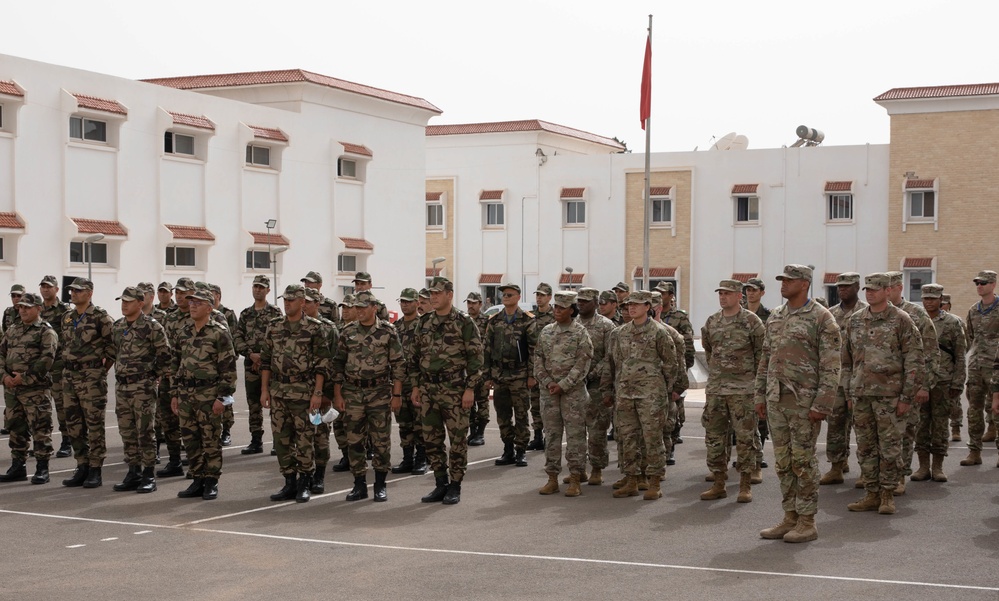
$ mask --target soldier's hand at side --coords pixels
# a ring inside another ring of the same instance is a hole
[[[16,372],[11,380],[11,386],[14,387],[19,386],[23,384],[23,378],[21,373]]]
[[[929,401],[929,393],[926,389],[922,389],[918,392],[917,392],[914,399],[916,403],[921,404],[925,403]]]
[[[758,418],[764,420],[766,419],[766,407],[765,403],[756,403],[755,406],[755,410]]]
[[[310,399],[310,411],[315,412],[319,410],[322,404],[322,396],[313,394]]]
[[[342,395],[335,395],[333,401],[333,405],[339,413],[343,413],[345,408],[345,401]]]
[[[268,390],[264,389],[261,393],[260,400],[262,408],[269,409],[271,402],[271,398]]]
[[[534,377],[530,376],[529,376],[527,380],[528,387],[529,389],[533,389],[538,386],[537,385],[537,381]]]
[[[179,400],[176,396],[171,399],[171,408],[172,412],[176,415],[179,415]]]
[[[680,400],[681,396],[680,394],[676,392],[672,392],[671,396],[672,402],[676,402]]]
[[[494,388],[494,383],[492,380],[488,380],[484,382],[484,386],[486,390]]]
[[[12,377],[6,374],[3,378],[3,385],[6,387],[11,387],[11,383]]]
[[[826,416],[825,414],[813,410],[809,410],[809,420],[813,423],[817,423],[825,420]]]
[[[605,407],[613,407],[614,401],[612,396],[606,396],[608,397],[604,397],[602,402]]]
[[[550,395],[558,395],[564,393],[558,383],[553,383],[547,386]]]
[[[224,410],[224,405],[220,399],[216,399],[213,404],[212,411],[214,415],[221,415]]]
[[[999,393],[994,393],[992,397],[992,410],[994,414],[999,414]]]
[[[463,394],[461,403],[463,409],[470,409],[474,404],[474,391],[471,389],[466,389]]]
[[[896,410],[896,415],[899,417],[904,416],[908,412],[910,408],[910,404],[899,401],[897,405]]]
[[[401,395],[393,395],[390,402],[390,408],[393,413],[397,413],[400,411],[402,404],[402,400]]]

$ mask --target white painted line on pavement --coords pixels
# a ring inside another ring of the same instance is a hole
[[[66,548],[71,549],[79,548],[87,546],[84,544],[78,544],[76,545],[70,545],[66,546]]]
[[[141,530],[143,531],[138,531],[133,533],[134,535],[138,535],[147,534],[153,532],[150,530]]]
[[[118,540],[118,537],[110,537],[108,538],[101,539],[100,538],[101,542],[106,542]]]
[[[54,514],[48,514],[0,509],[0,514],[20,515],[34,517],[49,518],[96,523],[132,526],[148,528],[173,528],[172,526],[164,525],[142,523],[94,518],[88,518],[72,516],[66,516]]]

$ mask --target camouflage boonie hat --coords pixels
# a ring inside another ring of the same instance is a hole
[[[421,298],[428,299],[431,297],[430,292],[427,288],[423,288],[419,291],[418,296]]]
[[[630,293],[628,297],[624,300],[622,304],[652,304],[652,297],[651,292],[637,290]]]
[[[93,282],[89,279],[80,277],[75,279],[67,288],[71,290],[94,290]],[[13,287],[12,290],[13,293]]]
[[[943,295],[943,286],[935,283],[931,283],[921,286],[921,292],[922,298],[941,298]]]
[[[950,303],[951,301],[951,295],[949,294],[941,294],[941,302],[944,303]]]
[[[368,307],[376,304],[378,301],[374,294],[366,290],[355,294],[353,306],[361,308]]]
[[[306,282],[322,284],[323,282],[322,276],[316,271],[310,271],[299,281]]]
[[[183,277],[178,280],[174,289],[182,292],[186,292],[196,290],[197,287],[192,279],[187,277]]]
[[[173,290],[173,286],[168,282],[166,281],[162,281],[157,288],[157,292],[159,290],[163,290],[172,292]]]
[[[304,296],[307,302],[321,303],[323,299],[322,295],[320,291],[312,288],[304,288]]]
[[[45,275],[42,279],[39,285],[49,285],[54,287],[58,287],[58,281],[55,275]]]
[[[144,295],[141,290],[137,287],[126,287],[123,291],[120,296],[114,300],[133,301],[139,301],[144,300]]]
[[[577,301],[596,301],[600,294],[600,291],[594,288],[590,287],[584,287],[579,289],[577,293]]]
[[[673,282],[659,282],[655,289],[656,290],[663,294],[675,294],[675,290]]]
[[[620,282],[611,288],[615,291],[630,292],[630,286],[624,282]]]
[[[135,286],[144,294],[151,293],[155,293],[156,290],[154,285],[150,282],[140,282]]]
[[[864,290],[870,289],[877,290],[881,290],[891,286],[890,277],[885,273],[872,273],[864,277]]]
[[[500,285],[497,289],[501,291],[509,289],[515,290],[518,294],[521,293],[521,289],[519,285],[514,283],[507,283]]]
[[[765,292],[765,284],[762,279],[755,277],[753,278],[749,278],[742,287],[755,288]]]
[[[553,304],[558,307],[567,308],[571,307],[575,304],[577,296],[576,292],[568,291],[560,291],[554,294],[554,300]]]
[[[268,276],[264,275],[256,275],[253,280],[252,285],[256,286],[258,285],[266,288],[270,288],[270,280]]]
[[[890,286],[902,285],[904,276],[903,272],[899,271],[890,271],[885,273],[888,277],[890,282]]]
[[[430,284],[427,289],[431,292],[436,292],[453,291],[453,284],[448,278],[441,276],[437,276],[432,279]]]
[[[619,302],[617,296],[612,290],[610,290],[600,292],[599,297],[599,304],[603,304],[611,302],[615,303]]]
[[[346,294],[343,299],[339,304],[340,307],[354,307],[354,294]]]
[[[776,276],[776,280],[781,281],[785,279],[803,279],[811,282],[813,269],[805,265],[789,264],[784,266],[784,272],[780,275]]]
[[[402,301],[413,302],[418,301],[418,293],[415,288],[407,287],[402,290],[398,299],[398,301]]]
[[[976,283],[980,282],[987,283],[995,283],[997,280],[997,274],[995,271],[987,270],[981,270],[973,281]]]
[[[725,279],[720,281],[718,286],[715,290],[715,292],[724,291],[739,293],[741,294],[743,286],[741,281],[733,279]]]
[[[43,305],[43,300],[39,294],[35,293],[24,293],[15,305],[22,306],[29,306],[27,307],[39,306],[39,307]]]
[[[552,295],[553,289],[549,284],[541,282],[537,287],[535,294]]]
[[[24,286],[19,284],[15,284],[11,286],[10,293],[12,295],[16,294],[23,295],[26,290]]]
[[[210,290],[206,289],[195,289],[192,293],[185,296],[186,299],[190,300],[192,299],[202,301],[213,304],[215,300]]]
[[[465,300],[466,303],[471,302],[475,302],[482,303],[482,297],[480,293],[474,291],[469,293]]]
[[[287,286],[284,292],[281,296],[282,299],[288,300],[305,299],[305,287],[299,284],[292,284]]]
[[[836,279],[836,286],[844,285],[848,285],[859,284],[861,277],[859,273],[855,272],[846,272],[838,275]]]
[[[653,308],[661,306],[663,304],[662,297],[662,292],[656,290],[652,290],[654,291],[650,291],[651,299],[651,303]]]
[[[367,272],[357,272],[355,276],[352,281],[356,282],[358,281],[367,282],[371,282],[371,275]]]

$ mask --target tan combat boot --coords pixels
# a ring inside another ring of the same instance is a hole
[[[905,494],[906,490],[905,476],[902,474],[898,483],[893,491],[893,496],[901,496]]]
[[[775,540],[782,539],[785,535],[796,527],[799,517],[796,511],[786,511],[783,520],[772,528],[765,529],[760,531],[761,538],[771,540]]]
[[[705,482],[714,482],[715,478],[714,473],[712,472],[708,472],[704,479]]]
[[[661,488],[661,477],[652,475],[648,477],[648,488],[645,492],[644,496],[644,500],[657,500],[662,497]]]
[[[981,454],[981,450],[969,450],[969,455],[958,463],[962,466],[971,466],[978,465],[982,464]]]
[[[951,441],[955,442],[959,442],[962,440],[960,431],[960,427],[952,427]]]
[[[711,489],[700,494],[700,500],[715,500],[728,497],[725,489],[726,477],[726,473],[722,472],[715,472],[713,480],[714,483]]]
[[[627,475],[623,475],[622,478],[612,484],[612,488],[616,490],[624,486],[627,482],[629,477]]]
[[[646,474],[642,473],[637,476],[637,487],[639,491],[643,491],[648,490],[649,485],[648,478]]]
[[[588,485],[594,486],[601,485],[603,481],[602,478],[602,472],[601,468],[593,468],[590,475],[588,479]]]
[[[844,482],[843,470],[844,462],[834,462],[828,472],[822,476],[819,482],[820,485],[825,485],[840,484]]]
[[[932,457],[931,476],[933,481],[938,482],[947,482],[948,479],[942,468],[944,456],[940,455],[933,455]]]
[[[763,476],[762,469],[758,463],[751,473],[751,484],[761,484],[763,481]]]
[[[889,515],[894,514],[896,509],[895,506],[893,490],[888,489],[882,489],[880,495],[880,504],[878,508],[878,514]]]
[[[930,466],[929,464],[930,460],[929,453],[925,451],[918,451],[917,454],[919,465],[918,469],[910,476],[910,481],[925,481],[930,479]]]
[[[794,529],[784,535],[783,540],[787,543],[799,543],[812,541],[817,539],[818,535],[814,519],[814,515],[800,515]]]
[[[572,476],[571,472],[570,474],[563,478],[563,483],[570,483]],[[587,480],[588,477],[584,469],[584,471],[580,476],[580,480],[582,481]]]
[[[881,505],[879,494],[868,490],[864,498],[856,502],[848,504],[848,510],[854,512],[876,511]]]
[[[982,438],[982,442],[994,442],[997,436],[995,423],[991,423],[988,427]]]
[[[748,503],[752,501],[751,482],[751,474],[745,473],[740,475],[739,492],[737,498],[737,503]]]
[[[612,494],[614,498],[623,498],[631,496],[639,496],[639,491],[637,485],[637,480],[636,476],[626,476],[624,484]]]
[[[580,484],[581,474],[570,474],[569,479],[569,485],[565,493],[564,493],[566,497],[576,497],[581,495]]]
[[[544,495],[551,495],[559,492],[559,485],[557,477],[557,474],[548,474],[548,481],[543,487],[539,489],[539,494]]]

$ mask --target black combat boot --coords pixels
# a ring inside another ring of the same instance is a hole
[[[421,498],[421,502],[426,503],[436,503],[442,501],[448,491],[448,477],[445,471],[445,474],[441,476],[435,476],[435,488],[427,495]]]
[[[392,467],[390,471],[394,474],[411,473],[414,466],[414,450],[412,446],[408,446],[403,449],[403,460],[397,465]]]
[[[186,489],[177,493],[178,498],[191,498],[202,497],[205,491],[205,479],[200,477],[194,477],[189,487]]]
[[[47,460],[37,460],[36,465],[36,471],[31,479],[31,484],[42,484],[50,482],[49,469],[49,461]]]
[[[139,466],[130,466],[122,482],[113,486],[113,490],[117,492],[130,491],[136,490],[141,482],[140,470]]]
[[[534,437],[527,446],[527,450],[544,450],[543,429],[534,429]]]
[[[262,432],[251,432],[251,441],[245,448],[240,451],[242,455],[259,454],[263,452],[262,443]]]
[[[517,467],[524,467],[528,466],[528,462],[526,458],[526,454],[524,450],[520,450],[515,452],[514,462]]]
[[[26,463],[22,460],[13,460],[11,467],[4,474],[0,474],[0,482],[8,482],[23,481],[27,479]]]
[[[156,476],[162,478],[177,476],[183,476],[184,472],[179,455],[170,455],[168,462],[164,467],[156,472]]]
[[[484,425],[480,425],[473,426],[472,432],[468,440],[468,446],[481,446],[485,444],[484,437]]]
[[[89,464],[78,464],[72,476],[68,479],[62,480],[62,485],[68,487],[81,487],[86,480],[89,472]]]
[[[218,478],[210,477],[205,477],[203,480],[203,491],[201,496],[203,500],[215,500],[218,496]]]
[[[375,471],[375,482],[373,488],[373,500],[376,502],[383,502],[387,501],[387,492],[386,477],[387,473],[382,471]]]
[[[495,460],[494,465],[501,466],[512,465],[516,462],[514,454],[514,450],[513,443],[509,441],[505,441],[503,454]]]
[[[460,502],[461,486],[461,482],[455,482],[451,481],[447,488],[447,491],[442,501],[443,504],[450,505],[456,504]]]
[[[310,488],[310,492],[314,495],[319,495],[325,493],[325,483],[324,485],[326,465],[325,463],[317,463],[311,479]]]
[[[675,465],[676,464],[675,455],[675,450],[671,449],[670,453],[666,461],[666,465],[671,466]]]
[[[96,488],[102,486],[102,467],[95,467],[91,466],[89,470],[87,477],[83,484],[83,488]]]
[[[275,501],[281,501],[294,499],[297,492],[297,487],[295,474],[286,474],[284,477],[284,486],[276,493],[270,495],[270,500]]]
[[[63,435],[60,446],[58,450],[55,455],[58,458],[64,458],[72,456],[72,447],[69,438]]]
[[[349,471],[350,469],[349,461],[347,455],[346,449],[344,449],[343,454],[339,462],[333,466],[332,471],[336,473],[340,473]]]
[[[136,493],[150,493],[156,490],[157,488],[154,475],[154,468],[150,466],[142,469],[141,476],[141,480],[139,485],[136,489]]]
[[[232,439],[230,431],[227,427],[222,432],[220,442],[221,446],[226,447],[231,446],[232,442]]]
[[[425,447],[422,445],[417,445],[414,457],[414,464],[411,473],[414,475],[424,475],[428,470],[428,465]]]
[[[305,503],[309,501],[311,497],[311,474],[305,473],[300,473],[298,476],[295,500],[299,503]]]
[[[367,498],[368,495],[365,476],[355,476],[354,481],[354,485],[351,491],[347,495],[345,501],[355,501]]]

